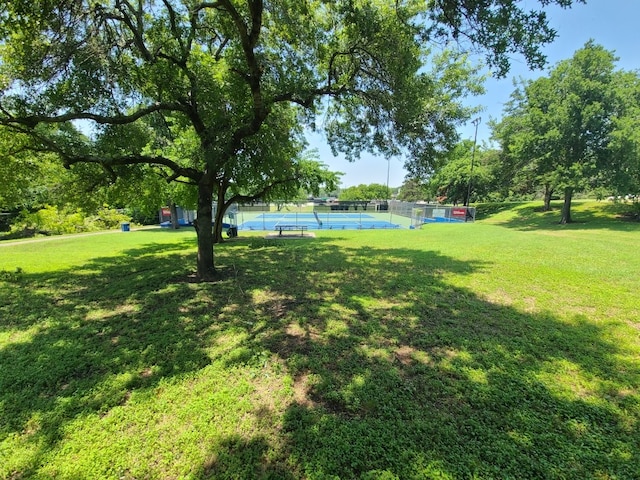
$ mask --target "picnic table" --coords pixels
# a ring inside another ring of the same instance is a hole
[[[275,230],[279,232],[279,236],[282,236],[282,232],[285,231],[300,231],[300,236],[304,236],[304,232],[307,230],[308,226],[306,225],[276,225]]]

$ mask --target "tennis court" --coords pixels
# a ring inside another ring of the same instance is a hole
[[[312,213],[263,213],[249,220],[244,221],[238,225],[238,230],[274,230],[276,227],[285,225],[306,226],[308,230],[381,229],[392,229],[403,228],[400,224],[394,223],[388,220],[381,218],[375,214],[359,213],[340,213],[328,212],[318,213],[314,212]],[[389,218],[389,214],[385,214],[386,217]]]

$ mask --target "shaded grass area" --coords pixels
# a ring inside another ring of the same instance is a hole
[[[0,271],[25,270],[5,277],[0,287],[0,478],[432,478],[636,478],[640,467],[640,351],[637,294],[639,258],[626,254],[630,232],[593,231],[589,237],[559,236],[480,223],[473,225],[431,225],[421,231],[324,232],[315,239],[287,241],[245,237],[216,248],[220,279],[209,285],[189,281],[195,258],[193,232],[134,232],[94,242],[87,257],[69,255],[67,268],[20,257],[14,247],[0,251]],[[38,248],[64,251],[64,245],[49,243]]]
[[[478,219],[489,223],[524,230],[557,229],[561,217],[562,201],[551,201],[551,211],[544,212],[542,202],[521,202],[481,204],[477,205],[478,213]],[[617,203],[606,201],[582,200],[573,200],[572,205],[572,215],[573,223],[561,226],[566,230],[584,230],[605,229],[619,231],[640,232],[640,222],[630,216],[633,205],[622,202]]]

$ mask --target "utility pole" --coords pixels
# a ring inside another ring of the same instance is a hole
[[[468,188],[467,193],[465,205],[468,212],[471,191],[473,170],[474,166],[475,153],[476,149],[477,135],[478,127],[481,121],[480,116],[472,121],[472,123],[475,127],[474,141],[473,145],[471,162],[471,166],[468,184]]]
[[[387,158],[388,165],[387,172],[386,189],[387,187],[387,201],[389,201],[390,197],[389,185],[390,171],[390,158]]]

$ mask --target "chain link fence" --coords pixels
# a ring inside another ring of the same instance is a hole
[[[391,201],[389,204],[389,211],[393,214],[411,219],[411,228],[419,228],[426,223],[445,222],[475,222],[476,211],[475,207],[439,205],[440,204],[428,204],[411,202]]]

